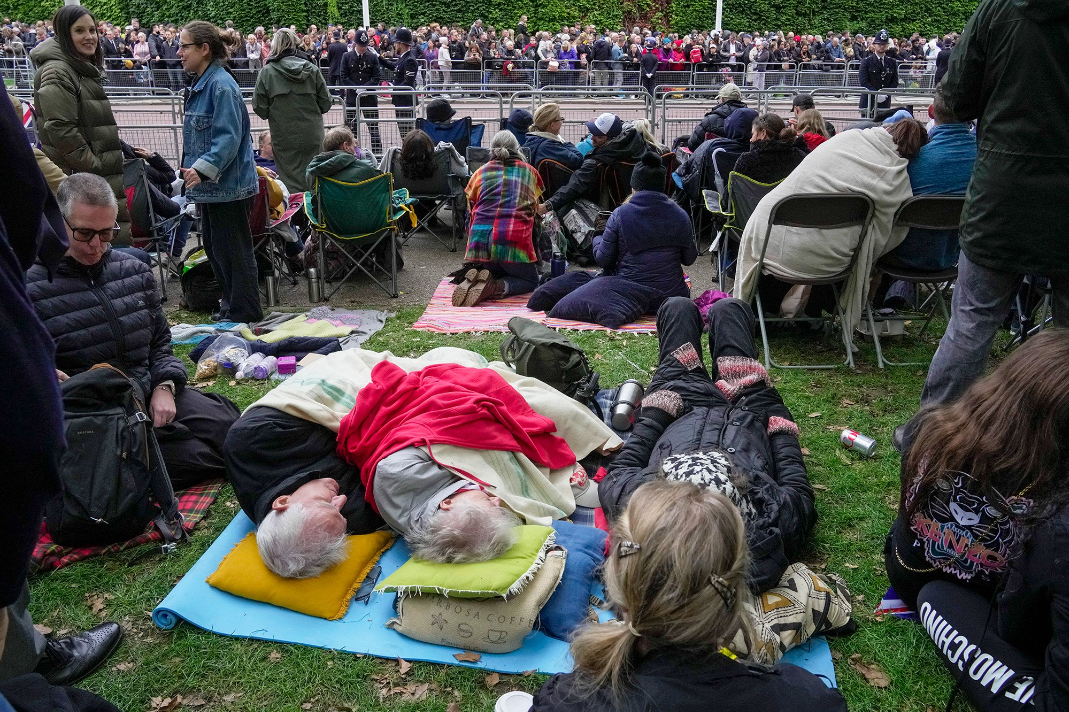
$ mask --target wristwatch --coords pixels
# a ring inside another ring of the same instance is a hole
[[[158,389],[163,388],[167,389],[173,397],[175,394],[176,390],[174,382],[171,380],[167,380],[157,384],[154,390]]]

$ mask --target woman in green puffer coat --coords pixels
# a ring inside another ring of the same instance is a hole
[[[272,42],[271,52],[257,78],[253,99],[253,109],[260,118],[267,120],[270,128],[276,171],[291,193],[304,192],[310,188],[306,178],[306,170],[312,158],[322,151],[324,128],[322,115],[329,111],[332,102],[320,69],[300,53],[296,33],[284,28],[277,31]]]
[[[102,54],[95,19],[87,9],[76,4],[60,7],[53,19],[55,36],[44,41],[29,53],[35,66],[34,95],[36,112],[39,117],[38,132],[43,152],[66,173],[87,172],[105,177],[114,192],[119,206],[118,220],[121,231],[113,244],[118,247],[131,245],[130,223],[123,181],[123,160],[116,122],[102,83]]]

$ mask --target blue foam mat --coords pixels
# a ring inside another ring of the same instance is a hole
[[[572,662],[567,643],[549,637],[539,631],[531,632],[519,650],[506,654],[483,653],[478,663],[460,663],[452,656],[462,650],[415,641],[385,627],[385,622],[394,616],[394,594],[372,594],[368,605],[354,600],[342,620],[330,621],[232,595],[209,586],[205,581],[225,556],[254,526],[245,514],[240,512],[152,613],[154,624],[165,630],[173,629],[181,620],[221,635],[306,645],[380,657],[440,663],[507,673],[520,673],[530,670],[551,674],[571,671]],[[790,652],[782,660],[806,668],[834,687],[835,677],[829,648],[823,639],[817,639]],[[380,558],[383,579],[407,561],[409,553],[402,539]]]

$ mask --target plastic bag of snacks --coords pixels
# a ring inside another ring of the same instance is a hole
[[[250,350],[248,342],[241,338],[230,334],[224,334],[215,340],[202,355],[197,364],[195,375],[197,381],[209,379],[221,374],[234,374],[240,366],[249,356]]]

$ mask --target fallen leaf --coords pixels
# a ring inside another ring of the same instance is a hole
[[[268,657],[271,662],[277,662],[282,659],[282,654],[276,650],[272,650]]]
[[[222,699],[225,702],[232,702],[243,696],[245,694],[242,692],[238,692],[236,693],[231,693],[223,696]]]
[[[848,569],[855,570],[859,568],[859,566],[857,565],[848,563],[844,563],[843,566]]]
[[[136,667],[136,663],[132,661],[127,661],[113,666],[112,670],[117,671],[124,672],[132,669]]]
[[[481,654],[464,650],[466,651],[462,653],[452,655],[458,662],[479,662],[481,659]]]
[[[809,456],[811,453],[809,449],[803,447],[802,449],[801,447],[801,453],[805,456]]]
[[[865,678],[870,685],[881,689],[889,687],[891,683],[890,679],[886,673],[879,666],[874,663],[866,663],[861,660],[861,654],[855,653],[849,657],[848,662],[851,667]]]
[[[39,624],[34,624],[33,626],[36,631],[42,635],[46,636],[52,633],[54,630],[47,626]]]
[[[403,660],[402,658],[398,657],[399,671],[400,675],[403,676],[409,672],[412,667],[413,663],[408,661]]]
[[[831,653],[832,658],[837,661],[841,659],[842,658],[842,654],[838,651],[836,650],[832,650]]]
[[[234,386],[238,383],[237,382],[236,380],[232,380],[228,382],[230,386]]]
[[[863,594],[859,594],[854,596],[855,601],[859,602],[863,602],[865,600],[865,596]]]
[[[86,593],[85,596],[87,604],[92,612],[96,614],[100,614],[104,611],[106,604],[106,600],[104,596],[100,594],[94,594]]]
[[[151,712],[171,712],[183,703],[183,698],[180,694],[173,697],[167,697],[165,698],[155,697],[150,700],[151,708]]]
[[[527,670],[522,672],[522,676],[525,677],[529,677],[533,675],[537,672],[537,671],[533,669],[531,670]]]
[[[825,485],[816,483],[814,483],[810,485],[816,490],[824,491],[828,491],[829,487]]]
[[[305,702],[307,703],[303,703],[300,707],[304,710],[308,710],[312,709],[312,705],[313,706],[311,702]]]
[[[462,712],[461,707],[455,702],[450,702],[447,707],[446,712]]]
[[[842,407],[855,406],[856,404],[855,402],[848,400],[844,399],[840,402]]]
[[[829,425],[824,427],[829,431],[837,431],[835,430],[841,431],[849,428],[845,425]]]
[[[816,418],[821,417],[822,414],[819,412],[813,412],[808,415],[809,418]]]
[[[183,705],[187,707],[198,707],[203,706],[208,703],[204,698],[197,696],[199,697],[193,697],[188,699],[183,702]]]
[[[839,460],[845,464],[850,465],[854,464],[850,458],[845,452],[841,450],[837,450],[836,452]]]
[[[595,353],[594,358],[596,360],[603,360],[603,355],[600,353]]]
[[[492,688],[496,686],[499,682],[500,678],[499,674],[495,672],[487,675],[485,679],[485,683],[488,688]]]
[[[332,667],[334,663],[332,662],[334,661],[327,661],[327,665],[328,667]]]

